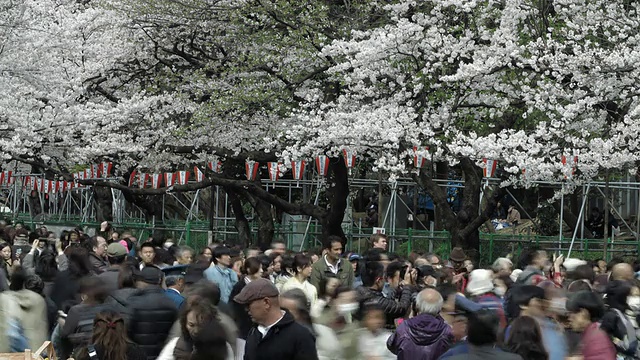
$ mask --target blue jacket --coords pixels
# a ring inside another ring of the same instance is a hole
[[[204,271],[204,276],[210,281],[218,285],[221,295],[221,302],[225,303],[229,303],[229,298],[233,288],[238,281],[237,274],[232,270],[228,268],[223,269],[218,266],[213,266]]]
[[[165,295],[168,297],[175,303],[177,308],[180,309],[185,300],[185,299],[181,294],[176,291],[172,289],[165,289]]]

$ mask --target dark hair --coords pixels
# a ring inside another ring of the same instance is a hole
[[[310,308],[311,306],[309,300],[301,289],[297,288],[293,288],[284,292],[280,295],[282,298],[289,299],[295,301],[297,310],[300,314],[302,324],[310,327],[313,323],[310,313]]]
[[[88,296],[93,302],[101,304],[105,301],[109,294],[108,288],[102,278],[95,276],[87,276],[79,280],[79,286],[78,291],[80,294],[84,294]]]
[[[225,329],[217,319],[213,319],[204,325],[193,340],[193,353],[191,356],[190,360],[226,360],[228,353]]]
[[[35,272],[45,281],[53,281],[58,273],[58,269],[56,259],[56,255],[49,251],[45,251],[37,258],[35,266]]]
[[[497,336],[499,325],[499,319],[497,315],[494,311],[487,309],[482,309],[469,315],[468,322],[468,330],[467,339],[470,344],[479,346],[495,344],[497,341]]]
[[[218,318],[218,310],[212,302],[204,298],[200,298],[195,301],[187,301],[184,306],[180,314],[180,324],[183,336],[190,343],[191,337],[187,329],[187,317],[190,312],[195,312],[195,314],[200,326]]]
[[[292,269],[295,274],[299,274],[298,268],[304,269],[305,268],[311,266],[311,259],[306,256],[302,254],[297,254],[293,259],[293,264]]]
[[[15,268],[10,278],[9,290],[14,291],[18,291],[23,289],[27,278],[27,273],[26,271],[23,267],[19,266]]]
[[[590,284],[583,280],[576,280],[572,282],[567,286],[567,291],[571,293],[574,293],[580,291],[592,291],[592,288]]]
[[[67,257],[69,264],[69,273],[77,279],[89,275],[92,271],[92,267],[89,261],[89,254],[85,248],[79,247],[72,247],[68,249]]]
[[[219,246],[215,248],[214,247],[212,254],[212,258],[214,263],[217,264],[218,262],[217,258],[218,259],[225,255],[229,255],[230,257],[230,249],[224,246]]]
[[[340,243],[342,246],[343,242],[343,241],[341,237],[335,235],[331,235],[327,237],[327,239],[323,241],[323,248],[326,249],[331,249],[334,242],[335,243]]]
[[[401,272],[404,265],[404,264],[398,261],[395,261],[388,264],[385,273],[386,278],[390,278],[394,277],[396,272]]]
[[[221,293],[219,288],[217,284],[213,283],[206,279],[201,279],[195,283],[190,286],[185,292],[185,297],[187,298],[187,302],[196,301],[199,299],[203,299],[211,302],[214,306],[218,306],[221,298]]]
[[[605,312],[605,308],[600,296],[590,291],[580,291],[572,295],[569,299],[566,306],[568,311],[572,313],[576,313],[584,309],[588,311],[592,322],[596,322],[601,319]]]
[[[365,270],[362,276],[363,286],[370,287],[374,285],[377,279],[384,278],[385,273],[384,270],[384,266],[379,262],[367,262]]]
[[[44,297],[44,283],[42,279],[37,275],[33,274],[35,275],[28,275],[25,280],[24,283],[24,287],[25,289],[30,290]]]
[[[150,248],[154,250],[154,254],[155,252],[155,247],[152,242],[145,242],[140,245],[140,251],[141,253],[144,248]]]
[[[632,286],[626,281],[615,280],[609,282],[606,287],[606,294],[605,303],[611,308],[619,310],[624,313],[624,311],[628,309],[627,298],[631,292]]]
[[[91,340],[91,343],[97,346],[100,350],[100,360],[117,360],[126,359],[127,349],[130,342],[127,336],[127,330],[123,317],[117,312],[110,310],[106,310],[99,313],[95,316]],[[89,359],[88,348],[84,346],[79,349],[78,359]]]
[[[436,290],[440,293],[445,303],[449,297],[449,296],[458,294],[457,293],[457,289],[455,285],[451,284],[439,284],[436,288]]]
[[[519,306],[527,306],[532,299],[536,299],[545,300],[545,292],[543,288],[537,286],[531,285],[524,285],[513,289],[512,294],[512,299],[515,304]]]
[[[510,352],[520,355],[523,359],[532,360],[548,360],[548,354],[543,344],[541,331],[538,324],[535,319],[527,316],[522,316],[515,319],[511,324],[508,338],[505,345],[506,349]]]
[[[570,272],[570,278],[573,280],[586,280],[590,282],[591,284],[593,283],[595,278],[595,274],[593,268],[593,266],[586,264],[584,265],[580,265],[576,267],[574,271]]]
[[[7,242],[4,242],[0,243],[0,250],[4,249],[6,247],[11,247],[11,245]]]
[[[252,257],[245,259],[245,260],[241,270],[243,274],[247,275],[253,275],[259,272],[260,268],[262,267],[262,263],[258,258],[254,257]]]
[[[121,266],[118,275],[118,285],[120,289],[125,288],[135,288],[135,282],[134,277],[135,265],[127,262],[125,265]]]
[[[378,248],[371,248],[364,253],[363,256],[364,257],[366,262],[374,262],[381,261],[382,259],[382,254],[386,253],[382,249]]]
[[[98,243],[97,236],[93,236],[89,238],[81,244],[89,253],[94,252],[94,248],[96,248],[98,247]]]
[[[542,250],[537,246],[532,246],[527,249],[526,249],[522,252],[518,262],[518,268],[524,269],[528,266],[532,264],[535,259],[539,254]]]
[[[319,282],[318,287],[318,298],[323,298],[327,296],[332,296],[332,297],[336,294],[328,294],[327,291],[327,285],[330,279],[337,279],[337,277],[333,276],[327,276],[322,278]]]
[[[262,254],[257,257],[257,258],[260,262],[262,266],[263,272],[263,276],[267,276],[267,272],[273,261],[272,260],[269,256]]]

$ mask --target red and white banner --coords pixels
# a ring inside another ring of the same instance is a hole
[[[194,174],[196,182],[202,182],[204,179],[204,173],[200,170],[198,166],[195,166],[194,169]]]
[[[319,155],[321,156],[317,156],[315,160],[316,168],[318,175],[322,177],[326,177],[328,173],[330,160],[328,156],[324,155]]]
[[[26,179],[26,183],[29,184],[26,188],[32,191],[37,191],[38,189],[38,182],[35,176],[31,176],[24,178]]]
[[[221,173],[222,169],[221,170],[222,165],[221,161],[217,160],[213,161],[209,161],[207,164],[208,168],[214,172],[217,173]]]
[[[305,167],[305,163],[304,159],[299,161],[292,161],[291,164],[293,179],[296,180],[302,180],[304,173]]]
[[[105,178],[108,178],[111,174],[113,163],[111,162],[103,162],[100,164],[101,170],[101,176]]]
[[[414,167],[419,168],[423,168],[425,165],[427,160],[424,153],[428,152],[429,151],[429,147],[427,146],[423,146],[419,147],[414,145],[413,149],[414,153]]]
[[[174,185],[176,178],[176,173],[165,173],[164,176],[164,182],[166,187],[170,187]]]
[[[483,163],[484,161],[485,166],[483,170],[483,176],[486,178],[492,178],[494,177],[497,166],[497,161],[492,159],[483,158]]]
[[[101,165],[97,164],[93,164],[95,165],[91,165],[89,170],[90,174],[90,178],[93,179],[97,178],[101,176],[101,169],[102,171]]]
[[[189,171],[178,171],[177,174],[177,181],[179,185],[185,185],[188,183],[189,175]]]
[[[136,181],[137,177],[137,171],[135,170],[131,172],[128,183],[128,187],[133,187]]]
[[[268,162],[267,165],[270,180],[276,182],[279,178],[280,174],[279,169],[280,163],[278,162]]]
[[[152,174],[151,177],[151,185],[153,189],[158,189],[162,186],[161,185],[163,174]]]
[[[149,180],[149,174],[147,173],[141,173],[143,172],[139,173],[138,182],[138,187],[142,189],[146,187]]]
[[[354,167],[356,163],[356,156],[355,152],[345,148],[344,150],[343,148],[343,155],[345,164],[348,169],[350,169]]]
[[[9,185],[10,184],[12,183],[12,171],[2,171],[0,174],[0,185],[5,184]]]
[[[565,175],[564,177],[565,179],[572,178],[576,171],[577,166],[578,162],[578,156],[574,156],[572,160],[571,167],[572,167],[571,172],[569,176]],[[567,156],[563,155],[561,156],[561,160],[563,167],[567,166]]]
[[[259,163],[255,161],[250,160],[246,160],[245,165],[245,171],[247,180],[252,181],[256,179],[258,173],[259,167]]]

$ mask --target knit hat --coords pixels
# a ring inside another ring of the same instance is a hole
[[[469,281],[466,288],[471,296],[476,296],[484,294],[489,292],[493,290],[494,286],[493,281],[493,275],[492,271],[483,269],[476,269],[471,272],[469,276]]]

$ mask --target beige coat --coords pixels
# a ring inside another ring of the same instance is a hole
[[[47,321],[46,303],[43,297],[32,291],[23,289],[19,291],[7,291],[0,293],[0,353],[10,352],[10,345],[7,336],[6,337],[9,313],[15,311],[16,313],[10,315],[18,318],[24,331],[25,336],[27,337],[30,349],[35,350],[39,348],[48,338],[47,330],[49,327]]]

